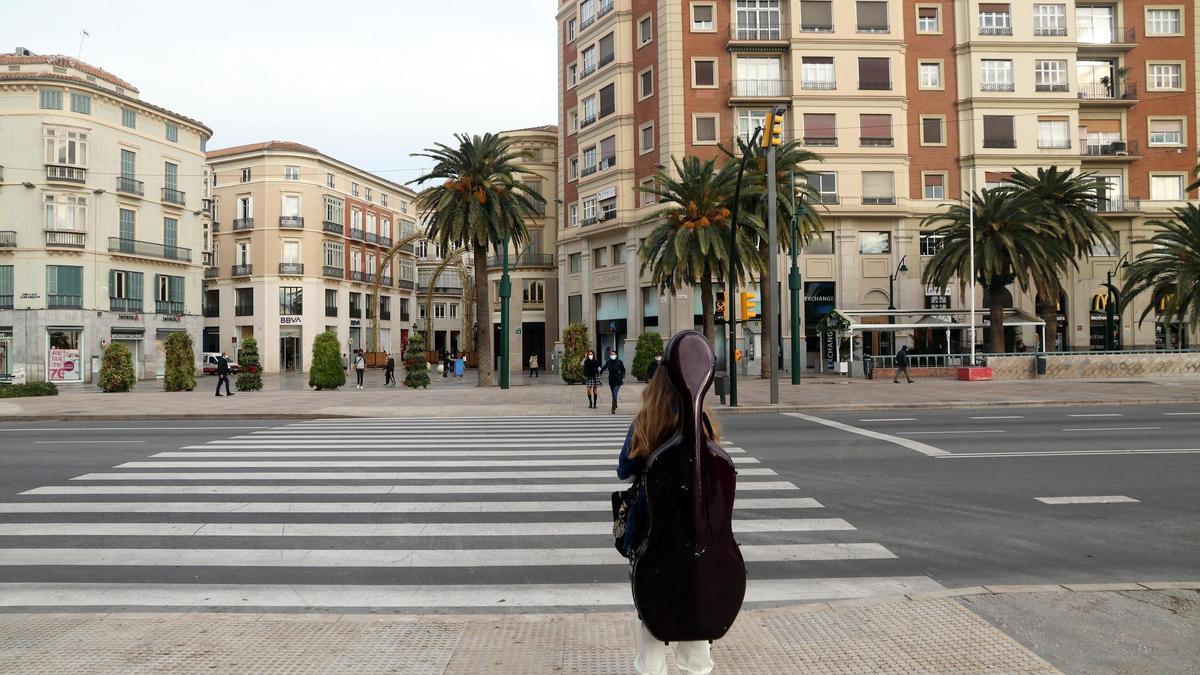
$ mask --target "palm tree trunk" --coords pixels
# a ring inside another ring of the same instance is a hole
[[[493,369],[492,360],[492,331],[487,272],[487,246],[476,243],[473,247],[473,263],[475,275],[474,283],[475,291],[475,321],[478,328],[476,344],[476,350],[478,361],[478,387],[491,386]],[[468,325],[465,330],[471,330]]]
[[[1004,314],[1004,286],[1000,285],[989,288],[988,299],[988,304],[990,327],[989,352],[996,354],[1005,353],[1005,331],[1003,322]]]
[[[1044,340],[1042,346],[1042,350],[1047,352],[1056,351],[1058,323],[1058,313],[1056,305],[1043,306],[1040,318],[1045,322],[1044,335]]]
[[[775,335],[774,319],[776,314],[773,303],[774,299],[773,285],[768,278],[770,252],[768,246],[768,242],[764,241],[760,243],[759,252],[764,268],[759,275],[761,346],[759,357],[760,361],[760,378],[770,378],[770,362],[768,355],[773,354]]]
[[[703,316],[703,332],[711,347],[715,348],[714,296],[712,276],[705,272],[700,281]]]

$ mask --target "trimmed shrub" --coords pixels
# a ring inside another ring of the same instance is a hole
[[[586,324],[580,322],[576,322],[568,325],[563,332],[564,354],[560,370],[563,380],[568,384],[579,384],[584,381],[584,377],[581,362],[588,351],[588,330]]]
[[[238,350],[237,361],[239,365],[239,370],[236,381],[236,387],[238,391],[258,391],[262,389],[261,364],[256,340],[252,337],[242,340]]]
[[[405,348],[403,362],[406,371],[404,383],[408,388],[427,388],[430,382],[426,357],[424,339],[420,332],[414,332],[410,336]]]
[[[339,350],[340,345],[337,337],[334,333],[326,331],[318,335],[314,339],[312,349],[312,361],[309,373],[309,385],[319,390],[326,389],[335,389],[346,384],[346,372],[343,366]]]
[[[175,332],[170,335],[165,343],[166,359],[163,387],[166,392],[191,391],[195,388],[196,381],[195,374],[195,358],[193,348],[193,342],[191,336],[185,332]]]
[[[631,369],[632,375],[640,381],[645,381],[648,367],[654,360],[654,355],[664,350],[664,341],[659,333],[651,331],[644,333],[639,336]]]
[[[54,396],[58,395],[58,389],[56,385],[50,382],[33,382],[22,384],[0,387],[0,398],[34,397],[45,396]]]
[[[128,392],[136,382],[136,376],[133,366],[131,353],[123,344],[113,341],[104,351],[98,382],[99,387],[105,392]]]

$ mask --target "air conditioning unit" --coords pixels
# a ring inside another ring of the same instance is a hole
[[[1128,147],[1126,141],[1115,141],[1110,144],[1110,149],[1113,155],[1120,156],[1128,156]]]

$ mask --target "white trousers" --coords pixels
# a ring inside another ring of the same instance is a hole
[[[657,640],[639,619],[637,631],[637,654],[634,664],[635,672],[645,675],[667,675],[666,643]],[[713,670],[714,665],[710,655],[710,643],[706,641],[673,642],[670,646],[674,648],[676,664],[681,672],[706,675]]]

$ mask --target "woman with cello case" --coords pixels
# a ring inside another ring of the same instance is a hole
[[[639,616],[638,651],[634,666],[638,673],[666,673],[665,644],[675,643],[676,662],[682,672],[707,674],[714,667],[709,653],[710,643],[724,635],[737,617],[745,594],[746,572],[741,553],[732,535],[732,512],[736,480],[733,462],[720,446],[714,417],[705,409],[703,400],[715,373],[715,356],[705,337],[694,331],[683,331],[669,341],[664,360],[642,393],[642,405],[625,440],[617,471],[619,479],[635,481],[627,492],[614,494],[614,543],[630,561],[634,602]]]

